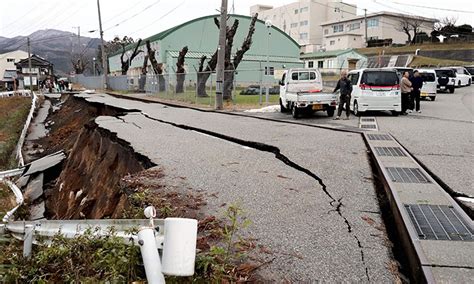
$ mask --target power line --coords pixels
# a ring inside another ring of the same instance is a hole
[[[404,3],[399,2],[395,1],[389,1],[396,4],[409,6],[414,7],[429,9],[435,10],[439,10],[453,12],[465,13],[469,13],[474,14],[474,11],[462,10],[452,9],[436,7],[432,7],[419,5]]]
[[[131,19],[146,11],[160,2],[160,0],[158,0],[153,3],[149,5],[139,12],[123,20],[116,24],[105,29],[104,32],[117,27]]]

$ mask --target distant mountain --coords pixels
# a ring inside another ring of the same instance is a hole
[[[31,53],[40,56],[53,63],[55,73],[60,75],[69,73],[73,70],[71,60],[73,54],[83,54],[83,58],[92,64],[92,58],[97,56],[97,50],[100,43],[100,39],[80,36],[80,43],[76,34],[69,32],[51,29],[47,29],[45,30],[38,30],[28,36],[30,38],[31,46]],[[10,38],[0,37],[0,54],[18,49],[27,51],[27,36],[16,36],[18,37]]]

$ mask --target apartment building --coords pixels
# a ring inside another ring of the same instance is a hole
[[[306,53],[316,51],[321,48],[324,39],[321,24],[324,22],[340,21],[348,18],[352,18],[356,13],[356,6],[344,3],[339,0],[302,0],[279,7],[258,4],[250,7],[250,14],[259,13],[258,18],[264,21],[270,20],[272,24],[286,33],[301,45],[301,52]]]
[[[379,12],[367,15],[367,23],[365,22],[364,16],[352,16],[347,18],[327,21],[321,24],[323,35],[323,49],[328,51],[333,50],[338,50],[352,48],[360,48],[366,46],[365,33],[365,25],[367,24],[367,39],[382,40],[389,40],[393,44],[405,44],[408,38],[406,34],[400,30],[402,20],[417,22],[419,25],[419,32],[424,32],[429,35],[433,29],[436,19],[401,14],[389,12]]]
[[[16,63],[23,59],[28,58],[28,53],[24,51],[20,50],[17,50],[9,52],[0,55],[0,89],[8,89],[12,88],[14,79],[17,77]]]

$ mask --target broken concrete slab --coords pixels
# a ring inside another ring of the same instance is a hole
[[[29,210],[30,214],[30,220],[36,220],[46,218],[44,217],[45,209],[45,203],[43,202],[38,203],[38,204],[30,206]]]
[[[29,182],[26,189],[24,196],[30,203],[33,202],[43,195],[43,180],[44,176],[42,172],[40,174]]]
[[[26,176],[45,171],[45,170],[55,166],[62,162],[66,157],[66,156],[63,151],[60,151],[46,156],[37,160],[36,160],[25,166],[28,170],[22,176]]]

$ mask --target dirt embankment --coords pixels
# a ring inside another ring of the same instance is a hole
[[[120,180],[128,174],[136,173],[148,168],[154,166],[148,159],[135,153],[127,143],[117,138],[114,134],[97,127],[94,120],[99,115],[117,115],[121,110],[108,108],[102,105],[91,105],[80,99],[69,96],[63,102],[61,108],[50,115],[49,120],[54,122],[49,135],[39,141],[47,154],[63,149],[67,155],[67,159],[57,180],[45,191],[46,198],[46,218],[51,219],[73,219],[86,218],[90,219],[113,218],[120,218],[127,204],[127,198],[124,192],[119,189]]]

